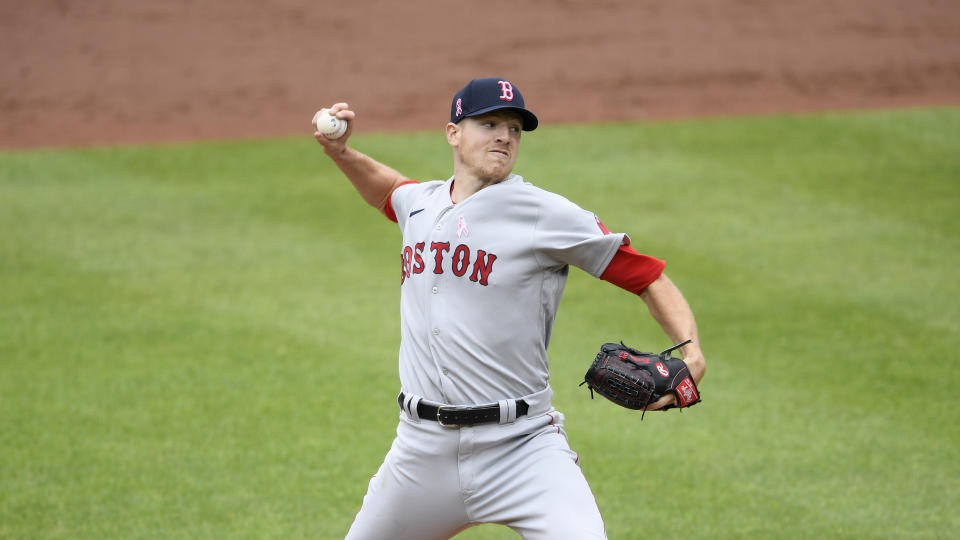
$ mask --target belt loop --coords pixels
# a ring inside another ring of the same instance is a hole
[[[499,423],[502,424],[514,422],[517,418],[517,409],[516,400],[512,399],[507,400],[499,400],[498,403],[500,410],[500,418]]]
[[[403,409],[407,414],[410,419],[417,423],[421,421],[418,411],[418,405],[422,398],[417,395],[410,395],[404,397]]]

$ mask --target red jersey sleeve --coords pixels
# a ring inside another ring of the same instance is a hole
[[[665,267],[665,261],[649,256],[641,254],[628,245],[621,245],[600,278],[633,293],[639,295],[654,281],[662,274]]]
[[[394,209],[392,203],[393,193],[401,186],[409,184],[419,183],[413,180],[409,180],[403,182],[396,187],[390,194],[387,199],[386,205],[383,210],[384,215],[390,220],[396,223],[398,220]]]

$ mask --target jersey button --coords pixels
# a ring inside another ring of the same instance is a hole
[[[439,287],[434,286],[432,289],[432,293],[435,294],[437,294],[439,289],[437,288]]]
[[[434,328],[433,331],[433,333],[435,336],[440,334],[440,330],[438,328]]]

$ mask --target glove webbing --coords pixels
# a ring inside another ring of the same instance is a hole
[[[658,354],[663,362],[671,358],[670,353],[692,342],[692,338],[668,348]],[[641,421],[643,420],[646,411],[655,393],[651,392],[648,396],[647,400],[644,404],[641,415]],[[628,346],[621,340],[620,344],[624,348],[632,352],[638,356],[645,354]],[[625,358],[623,359],[640,367],[640,363],[630,358]],[[591,400],[595,398],[592,386],[588,384],[588,389],[590,390]],[[615,370],[610,370],[622,376],[626,378],[626,374]],[[581,386],[587,383],[586,379],[577,386]],[[682,407],[678,407],[682,411]]]

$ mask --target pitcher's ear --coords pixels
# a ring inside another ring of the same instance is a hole
[[[461,126],[457,124],[451,123],[446,124],[445,131],[446,137],[449,145],[454,147],[458,145],[461,131]]]

